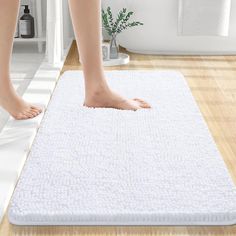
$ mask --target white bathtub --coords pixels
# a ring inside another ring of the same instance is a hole
[[[119,35],[118,40],[119,44],[127,49],[128,51],[140,53],[155,54],[214,54],[226,55],[229,54],[236,54],[236,0],[232,0],[232,6],[230,20],[229,35],[228,37],[206,36],[178,36],[178,0],[107,0],[103,0],[103,7],[111,6],[113,11],[116,13],[124,7],[135,12],[135,16],[131,19],[142,21],[145,25],[134,28],[128,30]]]

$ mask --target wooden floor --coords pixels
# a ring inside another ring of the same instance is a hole
[[[236,184],[236,56],[213,56],[209,57],[205,56],[166,56],[140,55],[130,53],[131,61],[128,65],[109,68],[122,70],[129,69],[137,70],[142,69],[152,70],[154,69],[177,70],[183,73],[190,87],[204,117],[222,155],[234,181]],[[232,236],[236,235],[236,226],[222,227],[21,227],[13,226],[8,223],[7,216],[0,226],[0,236],[8,236],[13,235],[22,236],[35,235],[33,236],[41,235],[45,236],[54,235],[58,235],[62,236],[67,235],[117,235],[121,236],[130,235],[143,235],[147,236],[151,235],[170,236],[186,236],[190,235],[198,236],[203,235],[226,236]],[[76,70],[81,69],[78,60],[78,56],[75,43],[74,42],[64,66],[63,71],[70,70]]]

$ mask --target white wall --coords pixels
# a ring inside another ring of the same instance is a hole
[[[119,35],[118,40],[120,44],[131,51],[146,53],[169,54],[236,54],[236,0],[232,0],[232,6],[229,37],[199,36],[178,36],[178,0],[149,0],[145,2],[142,0],[121,0],[117,1],[111,0],[103,0],[103,4],[111,6],[115,13],[116,12],[124,7],[135,12],[134,16],[132,19],[144,22],[144,26],[134,28],[130,29]]]

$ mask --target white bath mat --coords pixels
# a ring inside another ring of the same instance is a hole
[[[112,109],[91,109],[83,107],[84,89],[82,72],[66,72],[60,80],[52,98],[13,196],[9,211],[9,219],[11,223],[22,225],[221,225],[234,224],[236,220],[236,191],[230,176],[187,85],[181,74],[176,72],[142,71],[112,71],[107,73],[111,87],[124,95],[131,98],[140,97],[151,103],[152,109],[135,111],[124,111]]]

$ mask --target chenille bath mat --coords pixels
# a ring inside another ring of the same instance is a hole
[[[108,81],[112,88],[127,97],[134,98],[139,97],[148,101],[153,108],[135,111],[124,111],[112,109],[95,109],[83,107],[84,91],[83,74],[77,71],[68,71],[60,78],[35,140],[10,204],[9,213],[9,219],[11,223],[21,225],[227,225],[236,223],[236,190],[220,154],[187,84],[181,74],[177,72],[145,71],[106,71]]]

